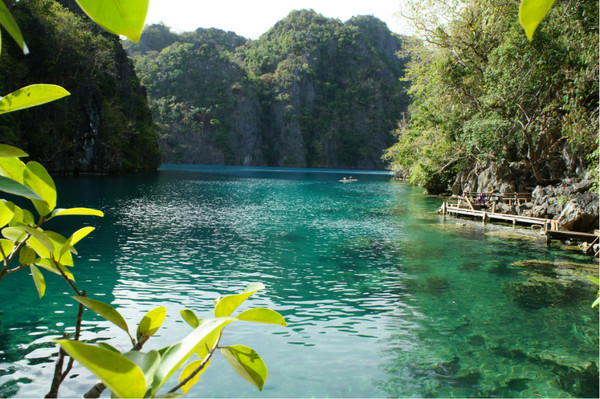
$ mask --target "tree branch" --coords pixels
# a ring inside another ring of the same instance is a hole
[[[203,359],[199,366],[187,377],[183,380],[176,386],[167,393],[174,393],[186,384],[196,376],[200,372],[206,367],[206,365],[211,358],[218,346],[219,345],[223,330],[220,330],[219,335],[212,349],[208,352],[207,356]]]

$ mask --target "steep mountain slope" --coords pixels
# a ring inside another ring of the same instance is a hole
[[[160,162],[157,140],[157,131],[145,96],[145,92],[136,76],[132,63],[123,49],[118,37],[104,32],[81,15],[74,14],[57,2],[50,0],[32,0],[16,3],[11,9],[23,33],[31,53],[25,57],[11,40],[3,40],[3,50],[0,59],[0,93],[7,93],[32,83],[51,83],[63,86],[72,95],[59,101],[26,110],[4,115],[0,119],[0,138],[2,142],[23,148],[36,160],[40,161],[50,170],[56,172],[113,172],[156,168]]]
[[[402,45],[402,39],[390,32],[384,23],[373,17],[357,17],[345,23],[324,17],[310,10],[293,12],[256,41],[248,41],[230,32],[200,29],[195,32],[181,34],[171,43],[173,33],[163,26],[148,26],[138,45],[128,44],[128,52],[135,57],[137,70],[146,86],[158,121],[162,128],[161,148],[165,153],[165,162],[343,168],[383,168],[380,157],[383,150],[393,143],[391,132],[409,103],[399,79],[403,76],[404,61],[396,55]],[[165,43],[165,48],[157,48],[156,43]]]

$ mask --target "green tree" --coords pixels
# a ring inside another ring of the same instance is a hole
[[[479,161],[489,160],[526,161],[531,165],[532,174],[539,183],[546,184],[574,171],[573,165],[564,165],[557,170],[555,165],[565,150],[583,166],[589,166],[585,156],[594,148],[598,115],[598,62],[597,3],[580,1],[557,5],[549,13],[557,15],[541,26],[530,44],[522,33],[515,1],[492,2],[485,0],[469,0],[450,4],[440,1],[434,3],[444,10],[451,10],[449,19],[434,26],[429,25],[428,16],[412,15],[413,19],[422,29],[425,45],[415,47],[408,75],[412,82],[411,92],[413,99],[409,124],[401,131],[399,143],[386,152],[385,157],[397,168],[409,168],[413,181],[428,186],[435,182],[434,190],[444,189],[453,177],[453,173],[445,174],[451,166],[456,171]],[[419,139],[433,151],[407,152],[406,146],[419,146]],[[416,7],[412,11],[425,11]],[[570,19],[560,17],[569,14]]]

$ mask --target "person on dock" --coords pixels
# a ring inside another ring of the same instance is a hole
[[[485,205],[486,203],[486,193],[481,193],[478,198],[476,202],[477,205]]]

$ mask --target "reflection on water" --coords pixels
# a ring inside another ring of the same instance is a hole
[[[532,283],[536,289],[542,281],[531,271],[512,266],[515,261],[532,259],[587,261],[546,248],[533,234],[527,239],[501,236],[512,229],[472,223],[457,228],[455,219],[443,221],[433,212],[441,200],[422,195],[418,189],[389,181],[388,175],[359,175],[359,183],[339,184],[344,172],[335,173],[237,168],[176,167],[156,173],[129,176],[66,178],[59,179],[62,206],[80,205],[101,208],[107,216],[101,220],[79,219],[64,221],[54,228],[72,230],[85,221],[99,228],[80,245],[76,274],[81,287],[119,308],[131,324],[138,322],[146,311],[163,304],[169,312],[164,326],[147,348],[158,348],[185,336],[188,330],[177,314],[186,307],[210,318],[213,298],[240,290],[251,281],[262,281],[268,288],[251,301],[252,306],[270,306],[285,315],[289,328],[236,323],[228,328],[224,341],[252,346],[266,361],[270,375],[261,393],[233,373],[221,358],[216,360],[190,395],[205,397],[490,397],[564,397],[598,395],[598,314],[588,307],[594,295],[593,286],[578,282],[590,298],[566,303],[543,302],[543,306],[527,306]],[[48,297],[38,300],[29,277],[24,274],[3,285],[0,339],[0,395],[39,396],[46,392],[56,350],[48,343],[72,323],[76,309],[69,301],[65,285],[49,277]],[[127,350],[127,337],[93,315],[86,315],[84,336],[105,339]],[[61,395],[78,397],[95,379],[79,367],[78,378],[66,381]],[[544,281],[547,295],[554,286]]]

